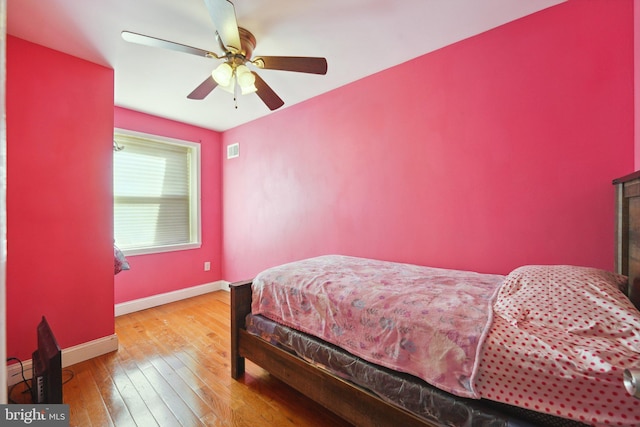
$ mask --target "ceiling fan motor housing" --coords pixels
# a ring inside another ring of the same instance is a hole
[[[253,34],[249,31],[241,27],[238,27],[241,45],[241,52],[238,53],[242,54],[247,60],[250,60],[253,52],[256,46],[256,40]]]

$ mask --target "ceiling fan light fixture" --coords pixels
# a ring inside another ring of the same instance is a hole
[[[236,79],[234,78],[232,78],[227,85],[219,85],[218,87],[223,90],[227,92],[235,95]]]
[[[233,68],[228,62],[224,62],[214,69],[212,76],[215,81],[222,87],[230,86],[234,72]]]
[[[257,87],[254,85],[256,84],[252,84],[248,86],[240,86],[241,90],[241,94],[244,95],[257,92]]]
[[[246,65],[242,64],[236,68],[236,73],[237,81],[240,87],[244,89],[254,86],[255,81],[255,77]]]

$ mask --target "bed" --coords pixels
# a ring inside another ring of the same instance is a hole
[[[231,352],[232,378],[243,376],[245,357],[356,426],[521,426],[640,425],[640,401],[627,394],[622,383],[622,370],[640,368],[640,312],[636,310],[640,283],[640,172],[616,180],[616,273],[576,266],[523,266],[504,276],[450,270],[335,255],[317,257],[267,269],[252,280],[231,284]],[[433,288],[431,294],[421,294],[423,288]],[[419,323],[433,317],[440,320],[430,323]],[[393,286],[403,282],[401,293]],[[351,319],[331,317],[339,313]]]

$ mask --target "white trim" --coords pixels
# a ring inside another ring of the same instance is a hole
[[[188,243],[172,245],[164,246],[157,246],[135,249],[137,248],[121,249],[121,250],[125,256],[131,256],[153,254],[186,250],[198,249],[202,246],[200,242],[195,243]]]
[[[62,353],[62,363],[63,367],[67,367],[113,351],[118,351],[118,339],[116,334],[104,337],[64,349]]]
[[[116,333],[108,336],[70,347],[62,350],[62,367],[64,368],[102,355],[114,351],[118,351],[118,339]],[[19,363],[14,363],[7,366],[7,381],[9,386],[19,383],[22,379],[21,367]],[[32,369],[33,361],[30,359],[22,362],[24,370],[24,375],[26,379],[30,379],[32,375]]]
[[[196,296],[219,290],[228,290],[228,286],[229,282],[223,281],[217,281],[215,282],[196,286],[165,293],[117,304],[114,306],[115,317],[169,303]]]

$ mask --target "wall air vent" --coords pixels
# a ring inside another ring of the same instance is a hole
[[[227,146],[227,159],[229,159],[239,157],[239,143],[235,143]]]

